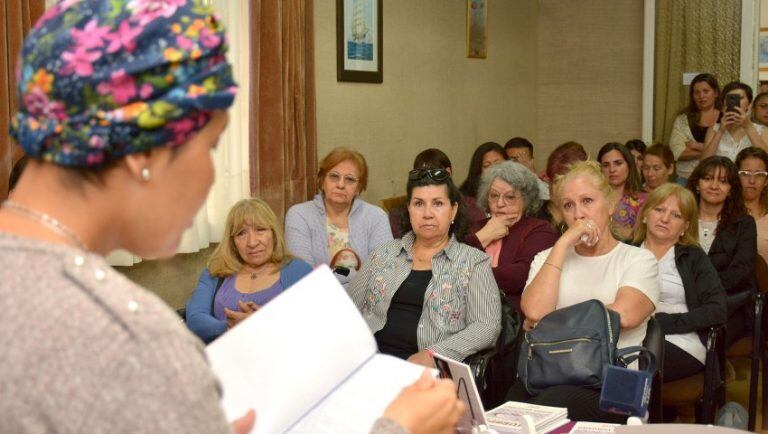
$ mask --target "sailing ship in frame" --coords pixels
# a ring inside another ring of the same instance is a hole
[[[383,83],[383,67],[382,54],[383,50],[382,37],[382,0],[337,0],[337,81]]]

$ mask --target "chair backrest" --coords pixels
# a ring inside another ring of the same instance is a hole
[[[768,265],[765,260],[760,254],[756,255],[754,274],[758,284],[759,291],[764,293],[768,292]]]
[[[654,317],[651,317],[647,323],[646,336],[643,342],[643,346],[653,353],[656,359],[657,371],[653,378],[650,401],[648,409],[650,422],[657,423],[663,421],[663,408],[662,391],[663,375],[665,334]],[[645,369],[644,361],[641,357],[640,362],[640,368]]]
[[[393,209],[402,206],[405,202],[407,198],[406,194],[401,196],[399,196],[382,199],[380,202],[382,208],[388,213]]]

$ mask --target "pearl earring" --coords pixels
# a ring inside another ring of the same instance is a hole
[[[140,174],[141,179],[145,182],[149,181],[151,178],[151,174],[149,168],[145,167],[146,168],[141,169]]]

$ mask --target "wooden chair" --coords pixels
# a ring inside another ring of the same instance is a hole
[[[754,296],[753,304],[754,314],[753,335],[742,337],[729,346],[726,352],[727,358],[742,358],[747,357],[751,359],[748,404],[749,419],[748,424],[749,431],[755,431],[757,399],[757,390],[760,364],[762,359],[764,370],[768,363],[768,356],[763,334],[764,323],[763,312],[768,284],[768,265],[760,255],[756,255],[754,274],[758,285],[758,291]],[[763,418],[762,427],[766,427],[766,416],[768,416],[768,409],[766,405],[766,398],[768,398],[768,392],[765,387],[768,383],[764,375],[763,382],[763,405],[762,412]]]
[[[380,202],[381,207],[389,214],[392,209],[399,207],[405,204],[407,198],[406,194],[401,196],[397,196],[383,199]]]
[[[665,406],[694,405],[695,411],[696,423],[705,424],[714,424],[716,411],[725,401],[725,376],[724,330],[724,326],[710,327],[707,337],[705,367],[704,371],[685,378],[669,382],[663,385],[662,401]]]

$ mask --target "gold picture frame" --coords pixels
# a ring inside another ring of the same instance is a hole
[[[467,0],[467,58],[478,58],[485,59],[487,56],[487,0]]]

